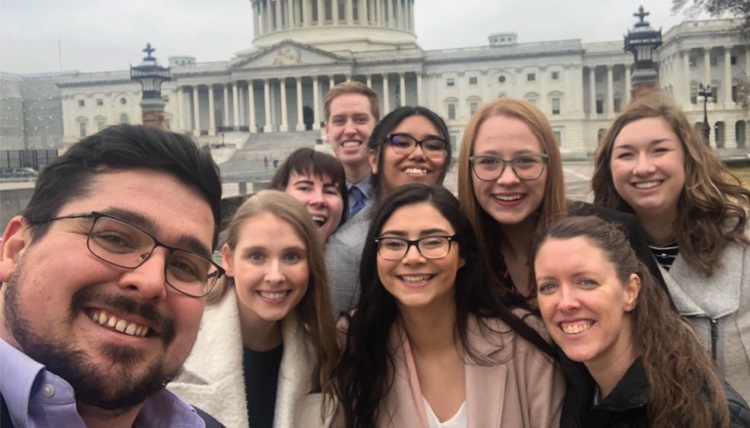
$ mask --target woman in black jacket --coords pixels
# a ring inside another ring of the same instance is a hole
[[[560,348],[568,382],[561,427],[694,427],[750,427],[750,412],[744,400],[716,374],[711,358],[699,342],[694,332],[668,305],[667,296],[635,254],[626,237],[619,229],[595,217],[570,217],[553,224],[537,238],[534,246],[532,267],[540,311],[552,338]]]

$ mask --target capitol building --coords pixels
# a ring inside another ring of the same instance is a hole
[[[630,99],[632,54],[623,51],[623,40],[584,43],[579,39],[522,43],[523,34],[507,32],[488,34],[487,45],[457,49],[422,50],[415,34],[414,0],[251,0],[253,46],[223,62],[202,62],[188,55],[159,60],[170,67],[172,79],[162,85],[167,126],[173,131],[192,134],[199,140],[214,142],[220,137],[242,142],[246,149],[273,136],[323,138],[323,96],[334,84],[349,80],[364,82],[380,95],[382,113],[403,105],[423,105],[436,111],[447,121],[454,144],[459,144],[465,125],[481,104],[502,96],[522,98],[536,104],[549,117],[563,153],[570,158],[593,154],[599,137]],[[129,69],[95,73],[75,72],[34,75],[0,74],[2,110],[0,141],[4,149],[60,148],[114,123],[141,123],[141,85],[130,80]],[[711,147],[744,154],[747,149],[749,115],[737,101],[737,81],[750,75],[750,48],[732,33],[735,20],[685,21],[663,32],[663,44],[655,53],[659,87],[673,98],[696,126],[703,126],[704,102],[698,95],[699,84],[710,85],[712,94],[707,103]]]

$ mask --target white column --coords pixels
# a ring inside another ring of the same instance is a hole
[[[223,121],[222,126],[226,127],[229,126],[229,114],[228,91],[228,87],[226,84],[222,84],[223,90],[223,106],[224,108],[222,118],[223,116]]]
[[[606,111],[607,117],[614,117],[614,100],[613,98],[614,94],[613,85],[613,65],[609,64],[605,67],[607,67],[607,95],[606,93],[607,110]]]
[[[359,0],[345,0],[345,6],[346,24],[350,26],[353,25],[354,21],[353,10],[353,2]]]
[[[285,78],[281,78],[279,83],[280,87],[281,107],[281,121],[280,132],[289,132],[288,119],[287,106]]]
[[[323,26],[325,21],[325,17],[324,0],[317,0],[318,21],[318,26]]]
[[[329,80],[329,86],[328,90],[330,91],[335,85],[335,77],[334,75],[330,75],[328,76]]]
[[[368,21],[368,25],[374,26],[377,25],[377,15],[376,0],[369,0],[368,4],[369,16]]]
[[[276,31],[280,31],[283,29],[282,16],[282,8],[281,6],[282,0],[278,0],[273,2],[272,3],[273,7],[276,21]]]
[[[346,73],[345,78],[347,82],[351,82],[353,79],[353,78],[352,74],[347,74]]]
[[[234,81],[232,89],[233,89],[233,121],[232,125],[236,131],[240,130],[239,129],[239,115],[238,92],[238,81]]]
[[[209,109],[209,127],[208,131],[209,135],[216,135],[216,130],[214,109],[214,94],[213,85],[209,83],[208,87]]]
[[[409,105],[406,99],[405,77],[404,73],[399,73],[399,80],[400,94],[399,92],[401,106]]]
[[[295,77],[296,85],[297,107],[297,118],[296,131],[303,131],[305,128],[303,118],[303,107],[302,86],[301,77]]]
[[[332,15],[332,19],[333,25],[338,25],[339,23],[339,13],[338,0],[331,0]]]
[[[313,102],[314,106],[313,107],[314,117],[313,130],[317,130],[320,129],[320,117],[319,106],[320,102],[319,87],[318,76],[313,76]]]
[[[723,83],[725,91],[724,100],[725,108],[730,108],[729,106],[733,103],[732,98],[732,84],[731,61],[731,46],[724,46],[724,83]]]
[[[417,105],[422,105],[422,94],[423,88],[422,90],[423,83],[422,78],[422,74],[421,70],[416,72],[417,84]]]
[[[375,0],[376,10],[377,26],[383,26],[384,22],[383,1],[384,0]]]
[[[265,121],[264,132],[272,132],[273,129],[271,120],[270,97],[270,91],[269,82],[268,78],[263,80],[264,90],[264,103]]]
[[[589,112],[590,118],[594,118],[597,114],[596,105],[596,87],[595,72],[596,66],[589,66]]]
[[[259,33],[258,16],[258,4],[256,3],[252,3],[252,10],[253,18],[252,20],[254,32],[254,37],[258,37]]]
[[[366,86],[369,86],[367,87],[372,88],[372,75],[368,74],[366,76]]]
[[[404,24],[404,16],[403,5],[401,0],[396,0],[396,23],[398,28],[400,29],[404,29],[405,25]]]
[[[358,10],[358,17],[357,15],[358,22],[360,26],[363,26],[368,24],[367,17],[367,4],[366,0],[356,0],[359,2],[357,10]]]
[[[303,27],[307,27],[311,26],[312,18],[312,14],[310,9],[311,3],[311,2],[307,0],[303,0],[301,1],[302,5],[302,6]]]
[[[242,127],[245,123],[245,99],[244,90],[242,87],[238,87],[239,97],[239,121],[238,125]]]
[[[631,82],[631,64],[625,64],[625,84],[624,103],[623,107],[628,105],[630,103],[632,83]]]
[[[199,86],[195,85],[193,88],[193,102],[194,118],[195,116],[194,123],[194,127],[193,134],[196,136],[200,136],[200,120],[199,97]]]
[[[177,92],[177,109],[178,111],[177,116],[178,122],[175,130],[187,130],[187,126],[186,128],[185,124],[183,108],[183,89],[181,86],[177,86],[176,90]]]
[[[393,13],[392,8],[392,1],[390,0],[384,0],[385,2],[385,26],[389,28],[393,27],[393,22],[392,17]]]
[[[704,75],[703,82],[704,86],[710,85],[711,81],[711,73],[710,56],[711,48],[703,48],[704,54]]]
[[[689,62],[690,60],[690,50],[681,52],[683,61],[682,62],[683,79],[684,85],[684,96],[685,98],[683,102],[685,106],[691,106],[691,89],[690,70],[690,66]]]
[[[388,74],[384,72],[383,77],[383,115],[387,114],[390,110],[389,91],[388,78]]]
[[[274,25],[273,13],[272,9],[273,5],[269,0],[265,0],[265,1],[267,32],[271,32],[277,30]]]
[[[249,119],[248,124],[250,133],[257,133],[256,115],[255,110],[254,87],[254,83],[252,79],[248,81],[248,98],[249,108],[248,106],[249,114]]]

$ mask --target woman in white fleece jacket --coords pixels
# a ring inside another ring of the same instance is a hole
[[[187,401],[207,411],[228,427],[259,428],[329,427],[333,418],[334,404],[329,375],[339,353],[331,310],[323,248],[312,220],[305,207],[290,195],[269,189],[250,197],[237,211],[227,229],[227,238],[221,252],[228,279],[211,292],[198,339],[182,375],[168,387]]]

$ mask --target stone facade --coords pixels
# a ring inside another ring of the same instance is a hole
[[[226,61],[202,63],[189,56],[170,57],[172,80],[161,87],[166,101],[165,122],[170,129],[199,136],[231,131],[253,134],[321,129],[323,122],[323,97],[332,85],[347,80],[358,80],[370,86],[381,96],[381,111],[386,112],[400,105],[421,104],[438,112],[449,124],[452,140],[458,145],[470,116],[481,104],[500,96],[519,97],[535,103],[548,115],[565,156],[589,156],[595,149],[598,137],[630,99],[632,55],[623,51],[623,41],[584,43],[579,39],[520,44],[523,34],[495,33],[489,36],[487,47],[423,51],[415,42],[413,0],[251,0],[254,46]],[[746,151],[748,114],[734,100],[733,79],[750,74],[750,48],[731,35],[732,20],[709,20],[682,23],[665,32],[663,45],[655,54],[662,90],[670,94],[694,123],[702,123],[703,105],[695,96],[698,83],[710,83],[715,95],[708,105],[712,147]],[[57,77],[64,132],[61,142],[70,143],[109,124],[140,121],[140,86],[129,80],[127,70],[101,73],[78,73]],[[2,127],[0,138],[19,138],[17,132]]]

